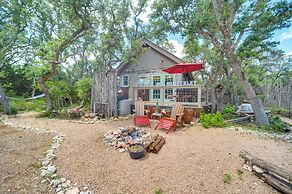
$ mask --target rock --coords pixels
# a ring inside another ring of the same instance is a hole
[[[41,176],[44,177],[50,174],[49,171],[45,170],[42,170],[41,172]]]
[[[113,121],[118,121],[119,119],[118,118],[114,118]]]
[[[78,187],[73,187],[75,188],[69,189],[67,190],[65,194],[79,194],[79,190]]]
[[[64,191],[60,191],[58,192],[56,193],[58,194],[65,194]]]
[[[42,161],[42,165],[44,166],[48,166],[50,163],[50,161],[46,159],[47,160]]]
[[[56,193],[57,193],[63,189],[61,187],[57,187],[59,188],[56,188]]]
[[[89,194],[91,192],[87,191],[82,191],[78,194]]]
[[[62,183],[62,180],[60,179],[55,179],[51,181],[51,185],[54,187],[56,187]]]
[[[118,149],[119,152],[122,153],[126,151],[125,148],[122,148]]]
[[[62,187],[65,188],[69,187],[71,185],[71,181],[69,180],[65,181],[67,182],[62,183]]]
[[[52,165],[48,165],[47,167],[47,171],[51,174],[54,174],[56,171],[56,167]]]

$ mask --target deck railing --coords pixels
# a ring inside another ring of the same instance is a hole
[[[202,90],[200,85],[169,85],[165,86],[141,86],[133,87],[133,94],[132,99],[134,99],[134,102],[140,98],[141,100],[145,102],[145,105],[153,105],[155,106],[158,100],[159,107],[160,106],[173,106],[175,103],[179,102],[183,104],[183,105],[201,108],[202,107],[201,94]]]

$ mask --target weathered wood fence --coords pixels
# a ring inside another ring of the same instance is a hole
[[[114,70],[109,70],[111,71],[95,73],[93,77],[92,92],[92,99],[91,97],[92,102],[91,104],[92,112],[97,114],[100,116],[105,117],[109,117],[116,116],[117,114],[117,80],[116,71]]]

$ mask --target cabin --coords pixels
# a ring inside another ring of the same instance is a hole
[[[186,62],[154,43],[146,39],[142,43],[143,51],[138,58],[135,63],[129,64],[122,64],[117,67],[118,83],[118,95],[124,99],[131,99],[131,104],[133,105],[137,99],[143,100],[145,105],[152,106],[158,104],[163,107],[170,107],[179,102],[187,106],[201,108],[201,86],[195,83],[192,73],[182,74],[169,74],[162,71],[162,70],[180,63],[184,63]]]

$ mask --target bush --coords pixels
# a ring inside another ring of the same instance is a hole
[[[284,132],[284,128],[288,126],[281,120],[279,116],[272,116],[274,117],[270,118],[270,123],[273,130],[277,132]]]
[[[234,106],[224,106],[223,109],[223,113],[226,114],[231,114],[235,113],[235,110]]]
[[[14,107],[10,107],[10,109],[8,113],[10,115],[16,115],[18,112],[16,108]]]
[[[10,103],[11,107],[15,107],[14,108],[20,111],[35,111],[40,112],[46,109],[45,103],[44,99],[37,99],[28,101],[20,100],[11,100]]]
[[[215,112],[217,113],[204,114],[204,113],[200,115],[199,120],[198,122],[203,124],[202,125],[206,128],[213,127],[224,127],[225,123],[224,124],[224,119],[221,114],[220,112]]]

